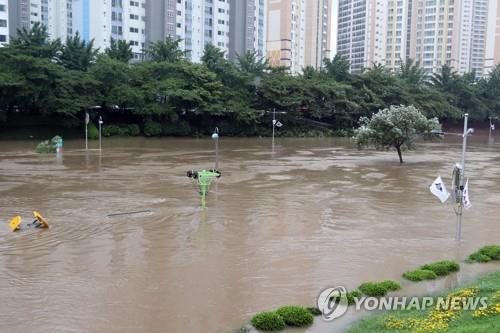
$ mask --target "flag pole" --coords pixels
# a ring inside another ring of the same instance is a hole
[[[464,190],[465,168],[465,160],[467,141],[467,137],[469,133],[468,126],[468,113],[466,113],[464,119],[463,145],[462,146],[461,170],[460,175],[460,183],[459,192],[460,196],[459,205],[457,213],[456,238],[458,242],[461,238],[461,229],[463,218],[463,210],[464,200],[463,196]]]
[[[100,116],[99,119],[99,150],[102,150],[102,140],[101,136],[102,132],[102,126],[103,122],[102,120],[102,116]]]
[[[275,141],[275,133],[276,115],[276,110],[274,107],[273,112],[272,130],[272,150],[274,153]]]
[[[85,146],[86,152],[88,149],[88,129],[89,115],[87,111],[85,114]]]

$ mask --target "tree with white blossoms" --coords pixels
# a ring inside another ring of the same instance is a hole
[[[411,105],[407,106],[402,105],[398,106],[393,105],[374,114],[370,118],[364,117],[360,119],[360,126],[355,132],[354,140],[359,148],[367,146],[374,146],[379,149],[388,149],[395,148],[398,153],[400,163],[403,163],[402,150],[408,149],[412,149],[414,141],[418,136],[430,136],[432,130],[440,130],[441,126],[437,118],[427,119],[418,109]]]

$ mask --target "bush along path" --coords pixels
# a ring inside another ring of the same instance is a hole
[[[496,245],[489,245],[491,246],[486,246],[471,254],[468,259],[467,261],[470,262],[479,262],[481,263],[493,261],[500,261],[500,246]]]
[[[396,311],[396,315],[369,318],[348,332],[350,333],[373,332],[437,333],[444,332],[455,332],[448,329],[455,326],[455,319],[458,322],[484,318],[483,322],[475,322],[470,326],[487,327],[492,323],[494,330],[457,330],[457,332],[500,332],[500,301],[500,271],[479,280],[479,286],[461,289],[446,295],[446,299],[453,301],[475,296],[488,297],[489,301],[486,307],[473,312],[464,310],[463,304],[452,309],[443,307],[436,307],[426,313],[419,311]],[[306,327],[312,324],[315,316],[320,316],[321,312],[317,307],[305,307],[291,305],[282,307],[275,311],[257,313],[251,320],[251,324],[260,331],[280,331],[288,326],[297,327]],[[406,272],[402,276],[407,280],[415,282],[437,279],[459,271],[461,266],[455,261],[443,260],[424,265],[415,270]],[[364,296],[373,297],[381,297],[386,296],[388,292],[400,290],[401,286],[398,282],[390,280],[378,282],[364,282],[356,289],[347,292],[346,298],[349,306],[356,304],[356,300]],[[466,262],[487,262],[495,260],[500,261],[500,245],[486,246],[471,254]],[[338,295],[329,298],[336,302],[340,301]],[[242,333],[248,331],[245,327],[241,329]],[[464,319],[459,319],[465,311]]]
[[[442,295],[443,301],[439,302],[434,298],[434,305],[427,310],[408,309],[404,310],[399,310],[365,319],[347,332],[350,333],[396,333],[400,332],[411,333],[475,333],[500,332],[500,271],[480,278],[466,287],[455,290],[447,294]],[[485,300],[484,304],[480,303],[479,307],[474,310],[470,308],[469,296]]]
[[[444,260],[446,261],[440,261],[428,264],[422,266],[417,270],[405,272],[403,276],[405,279],[416,282],[426,280],[431,280],[435,279],[439,276],[440,277],[448,275],[454,272],[459,271],[460,267],[458,263],[454,261]]]

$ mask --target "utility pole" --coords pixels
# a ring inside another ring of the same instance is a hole
[[[463,143],[462,148],[462,153],[461,162],[459,190],[458,192],[459,198],[459,206],[456,212],[457,217],[456,234],[456,240],[460,241],[461,237],[461,229],[463,218],[464,196],[465,167],[467,140],[468,135],[473,133],[473,129],[468,129],[468,113],[466,113],[464,119]]]

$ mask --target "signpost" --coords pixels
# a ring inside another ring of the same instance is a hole
[[[461,229],[463,218],[464,199],[465,189],[464,185],[465,179],[465,165],[466,157],[467,137],[475,131],[471,128],[468,128],[468,115],[466,112],[464,119],[463,143],[462,147],[462,151],[461,164],[459,169],[459,184],[458,191],[456,191],[458,207],[455,212],[457,217],[456,234],[456,240],[460,241],[461,237]]]
[[[87,151],[88,149],[88,126],[90,119],[89,113],[87,112],[85,112],[85,146]]]

